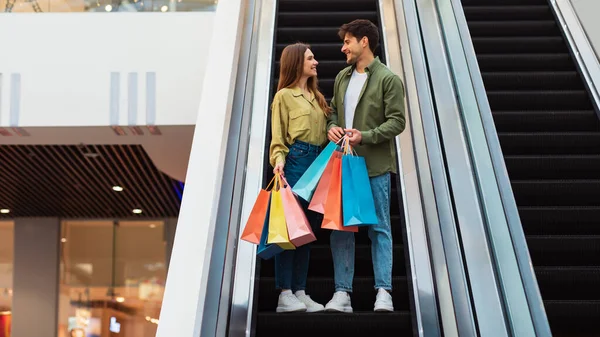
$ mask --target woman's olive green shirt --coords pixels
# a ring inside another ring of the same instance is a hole
[[[289,152],[289,148],[296,140],[315,145],[323,145],[327,140],[326,129],[327,123],[327,119],[314,94],[307,97],[299,87],[294,88],[285,88],[278,91],[274,98],[271,108],[272,112],[271,124],[272,136],[270,147],[270,163],[273,167],[280,162],[285,163],[285,158]]]

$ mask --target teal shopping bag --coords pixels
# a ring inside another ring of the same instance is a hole
[[[313,162],[292,188],[292,191],[297,195],[308,202],[311,201],[313,194],[330,158],[337,147],[336,143],[330,141],[328,145],[325,148]]]
[[[344,226],[356,226],[377,225],[378,221],[369,177],[364,157],[349,155],[342,156],[342,200],[343,222]]]
[[[285,250],[276,244],[269,244],[267,243],[269,228],[270,211],[271,197],[269,197],[269,205],[267,208],[267,212],[265,218],[264,224],[259,245],[257,249],[257,255],[261,258],[265,260],[269,260],[269,259]]]

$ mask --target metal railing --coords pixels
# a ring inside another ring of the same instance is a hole
[[[585,84],[591,96],[597,114],[600,118],[600,62],[577,16],[570,0],[549,0],[551,7],[557,20],[573,56],[584,79]]]
[[[414,71],[409,51],[411,47],[406,36],[409,29],[404,18],[404,8],[401,1],[387,0],[379,0],[379,8],[381,27],[383,34],[385,58],[390,69],[401,77],[405,85],[406,103],[406,127],[402,134],[395,138],[398,162],[398,183],[399,199],[403,204],[405,223],[404,242],[407,249],[407,273],[411,278],[413,312],[418,336],[442,336],[437,300],[438,296],[451,302],[448,280],[439,279],[434,282],[431,250],[435,254],[443,253],[441,246],[430,246],[427,233],[426,218],[435,226],[439,223],[431,181],[428,159],[419,155],[418,144],[423,145],[423,131],[418,120],[420,119],[420,110],[415,77],[425,75]],[[453,309],[450,313],[444,310],[445,318],[450,314],[450,322],[455,320]],[[438,281],[438,289],[435,288]]]

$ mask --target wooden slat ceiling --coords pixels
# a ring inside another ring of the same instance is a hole
[[[153,218],[174,217],[178,215],[183,187],[182,183],[169,177],[158,170],[140,145],[1,145],[0,150],[0,209],[10,209],[10,214],[0,214],[0,218],[33,217],[85,218]],[[113,185],[125,188],[120,192],[113,191]],[[132,209],[142,209],[142,214],[133,214]]]

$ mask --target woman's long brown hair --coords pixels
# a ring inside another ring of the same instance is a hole
[[[285,47],[282,53],[280,61],[280,73],[277,91],[278,91],[284,88],[291,88],[297,85],[303,74],[305,55],[306,50],[311,48],[309,45],[301,43],[296,43]],[[307,85],[309,89],[316,97],[319,105],[325,114],[327,117],[330,112],[330,108],[327,103],[324,96],[318,89],[318,80],[316,76],[312,76],[308,78]]]

